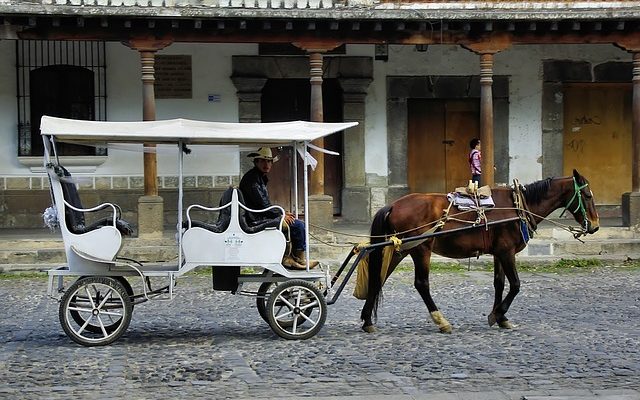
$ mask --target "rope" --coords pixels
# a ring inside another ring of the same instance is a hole
[[[584,234],[583,228],[576,228],[570,225],[557,222],[553,220],[530,211],[531,210],[522,210],[526,213],[532,216],[548,222],[572,234],[577,240],[581,240],[574,235],[579,234],[579,236]],[[378,238],[386,238],[386,235],[373,235],[349,233],[343,231],[339,231],[314,224],[308,224],[317,229],[349,237]],[[401,235],[421,229],[432,225],[436,225],[432,228],[434,232],[445,223],[442,218],[401,232],[396,232],[395,235]],[[310,233],[310,235],[320,242],[335,247],[352,247],[354,244],[359,246],[363,244],[366,246],[366,242],[349,242],[351,244],[334,244],[323,241]],[[475,221],[465,220],[453,217],[454,216],[448,216],[445,220],[468,224],[472,225],[477,223]],[[506,210],[517,211],[517,207],[494,207],[490,210]],[[474,211],[476,210],[466,210],[452,215],[456,216]]]

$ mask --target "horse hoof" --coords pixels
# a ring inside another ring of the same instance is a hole
[[[452,326],[450,325],[446,325],[444,326],[440,326],[439,329],[441,333],[451,334],[452,332]]]
[[[373,333],[377,330],[376,329],[373,325],[367,325],[369,326],[364,326],[363,325],[362,330],[368,333]]]
[[[491,313],[488,317],[488,322],[489,326],[492,326],[497,322],[496,317],[494,313]]]
[[[498,323],[498,326],[503,329],[513,329],[514,327],[514,325],[509,322],[511,321],[506,320]]]

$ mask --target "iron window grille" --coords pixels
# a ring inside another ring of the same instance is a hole
[[[105,42],[99,41],[59,41],[37,40],[16,40],[16,49],[17,97],[18,123],[18,156],[32,156],[32,124],[40,122],[30,121],[31,115],[30,76],[32,71],[44,67],[65,65],[85,68],[93,73],[94,101],[94,108],[93,112],[94,120],[105,121],[107,117],[106,108],[106,55]],[[98,148],[95,155],[106,155],[106,148]]]

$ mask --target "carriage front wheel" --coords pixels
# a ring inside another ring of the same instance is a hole
[[[108,345],[121,337],[128,327],[131,319],[133,306],[126,288],[117,278],[94,276],[81,278],[72,284],[62,297],[59,310],[59,317],[63,330],[75,342],[85,346],[93,346]]]
[[[293,340],[307,339],[314,336],[323,327],[327,314],[327,305],[324,297],[317,287],[309,282],[301,280],[291,280],[278,285],[271,294],[267,303],[266,311],[269,324],[274,332],[283,338]]]

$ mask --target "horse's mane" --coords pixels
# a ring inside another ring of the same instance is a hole
[[[541,202],[549,189],[552,178],[548,178],[524,185],[524,189],[523,193],[526,200],[528,204],[537,204]]]

